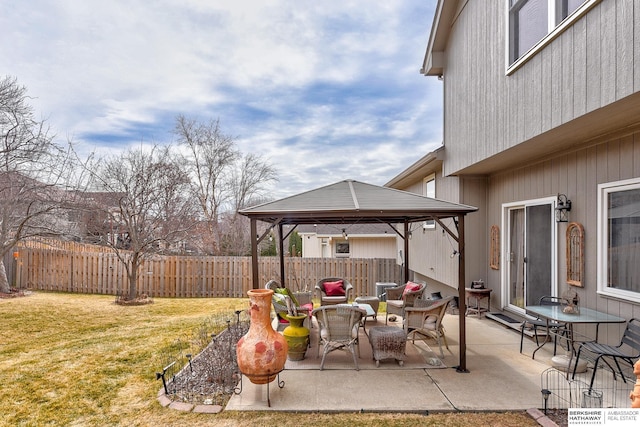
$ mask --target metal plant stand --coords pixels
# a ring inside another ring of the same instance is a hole
[[[281,370],[276,372],[259,375],[252,375],[255,377],[263,377],[268,378],[274,375],[278,376],[277,377],[277,384],[279,388],[283,388],[285,384],[284,380],[280,380],[280,374]],[[240,387],[236,386],[234,390],[234,394],[238,395],[242,392],[243,386],[243,378],[244,376],[241,372],[239,386]],[[267,399],[268,407],[271,407],[270,398],[270,381],[266,382],[267,390]]]

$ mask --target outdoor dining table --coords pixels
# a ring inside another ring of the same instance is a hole
[[[535,358],[535,353],[545,345],[549,341],[550,333],[550,323],[555,322],[567,325],[568,331],[567,339],[569,344],[570,360],[576,351],[575,344],[585,340],[576,340],[574,330],[574,324],[593,324],[596,326],[595,341],[598,342],[599,325],[603,323],[624,323],[626,320],[620,317],[585,307],[580,307],[577,313],[564,313],[562,305],[536,305],[525,307],[526,312],[546,320],[546,333],[544,341],[533,351],[532,358]]]

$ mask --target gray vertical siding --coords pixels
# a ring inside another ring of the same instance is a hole
[[[507,203],[552,196],[558,193],[565,193],[573,203],[569,219],[583,224],[585,231],[585,284],[583,288],[578,288],[582,305],[626,317],[640,317],[640,306],[615,299],[601,297],[596,294],[597,284],[597,217],[595,213],[597,205],[597,184],[633,178],[640,176],[640,131],[622,137],[608,140],[596,145],[562,154],[544,161],[492,175],[488,180],[487,215],[487,228],[494,224],[501,225],[502,204]],[[565,238],[566,224],[558,224],[558,284],[560,291],[566,289]],[[488,243],[487,241],[486,272],[489,283],[500,283],[501,271],[492,270],[488,266]],[[613,335],[617,336],[616,329],[612,329]]]
[[[445,120],[444,129],[447,158],[444,167],[448,175],[597,109],[606,106],[640,90],[640,7],[634,7],[634,0],[603,0],[508,77],[505,73],[505,52],[507,37],[505,26],[505,1],[467,2],[454,23],[446,52],[445,83]]]

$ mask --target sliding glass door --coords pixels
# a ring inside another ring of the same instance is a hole
[[[507,232],[506,263],[507,269],[506,276],[507,284],[506,289],[508,305],[517,310],[523,310],[526,305],[533,305],[544,295],[555,295],[555,289],[555,229],[553,215],[553,201],[543,202],[538,201],[519,205],[506,207],[506,228]]]

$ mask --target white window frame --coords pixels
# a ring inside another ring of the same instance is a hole
[[[351,244],[350,244],[349,240],[341,240],[335,239],[335,257],[350,257],[351,253]],[[349,251],[346,253],[339,253],[338,250],[338,246],[343,244],[347,244]]]
[[[608,195],[609,193],[640,188],[640,178],[631,179],[607,183],[598,184],[597,239],[597,293],[604,296],[619,298],[627,301],[636,302],[640,302],[640,293],[621,289],[612,288],[608,286],[608,202]]]
[[[436,178],[435,173],[429,175],[423,179],[423,183],[422,188],[423,192],[423,196],[434,198],[436,197]],[[436,220],[427,220],[423,222],[423,230],[435,230],[436,226]],[[433,182],[433,195],[428,194],[427,186],[429,182]]]
[[[572,13],[559,23],[557,23],[556,13],[557,13],[559,0],[548,0],[548,34],[531,47],[528,51],[512,62],[510,58],[510,52],[513,41],[513,36],[510,23],[510,4],[511,0],[506,0],[506,35],[507,39],[505,45],[506,71],[506,75],[510,75],[518,69],[561,34],[576,21],[586,14],[588,11],[602,0],[587,0]]]
[[[501,253],[501,259],[504,260],[501,275],[501,298],[503,302],[503,308],[514,312],[520,314],[526,313],[525,309],[512,305],[508,299],[509,291],[509,275],[510,271],[508,265],[510,258],[510,232],[511,226],[509,213],[511,209],[518,208],[526,209],[527,206],[546,204],[550,204],[553,212],[555,212],[557,197],[544,197],[546,198],[531,199],[507,203],[503,203],[501,207],[501,229],[500,236],[502,244]],[[552,229],[551,244],[552,251],[551,258],[551,294],[555,296],[558,295],[558,226],[555,220],[553,213],[550,221],[553,221]]]

